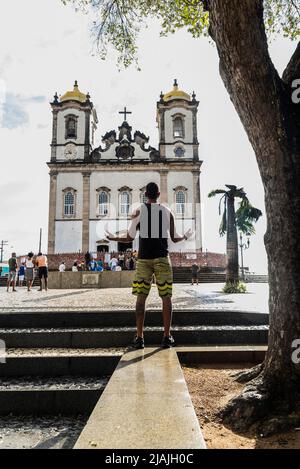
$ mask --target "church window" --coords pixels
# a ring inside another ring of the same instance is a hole
[[[64,216],[69,217],[71,217],[75,215],[75,197],[73,192],[69,191],[64,194]]]
[[[173,123],[173,129],[174,137],[177,138],[183,138],[184,136],[184,125],[183,118],[179,116],[178,116],[174,118]]]
[[[67,116],[66,119],[66,133],[65,138],[68,139],[76,139],[77,137],[77,117],[75,116]]]
[[[186,196],[184,191],[182,190],[178,190],[176,193],[176,214],[179,215],[184,215],[185,211]]]
[[[127,215],[129,214],[130,204],[130,193],[127,191],[123,191],[125,192],[121,192],[120,197],[120,211],[121,215]]]
[[[142,190],[141,188],[141,193],[140,197],[141,203],[146,203],[148,200],[148,198],[145,193],[146,189],[145,186]]]
[[[185,149],[182,147],[176,147],[174,150],[175,156],[180,158],[183,157],[184,157],[185,153]]]
[[[104,216],[108,214],[108,194],[106,191],[102,191],[99,193],[98,200],[98,214]]]

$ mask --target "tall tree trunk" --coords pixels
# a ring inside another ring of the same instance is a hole
[[[238,243],[236,223],[235,216],[235,205],[234,196],[229,194],[227,197],[227,259],[226,278],[226,282],[236,283],[239,279],[239,275],[238,268],[239,268],[238,261]]]
[[[277,406],[277,413],[283,405],[286,412],[293,409],[300,410],[300,365],[292,361],[293,341],[300,338],[300,104],[293,103],[291,85],[293,78],[300,77],[300,49],[299,44],[281,80],[269,56],[263,18],[263,0],[208,0],[206,4],[210,14],[210,33],[217,46],[220,62],[220,71],[222,78],[246,131],[255,152],[264,187],[267,219],[267,231],[265,237],[265,242],[268,258],[270,290],[269,302],[270,320],[269,345],[262,372],[245,390],[241,397],[231,401],[224,415],[238,426],[245,426]]]

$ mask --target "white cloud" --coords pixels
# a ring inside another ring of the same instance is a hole
[[[30,119],[27,111],[27,107],[31,104],[36,104],[41,103],[45,101],[45,96],[37,96],[25,97],[20,95],[16,95],[12,93],[7,93],[4,98],[4,102],[2,105],[2,113],[1,117],[0,124],[3,128],[11,129],[23,126],[23,125],[28,124]]]

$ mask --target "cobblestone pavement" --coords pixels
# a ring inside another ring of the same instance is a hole
[[[3,286],[0,290],[0,312],[6,310],[52,310],[66,310],[70,309],[92,311],[133,309],[135,304],[135,298],[131,293],[131,288],[117,288],[78,290],[51,290],[40,292],[34,288],[30,293],[24,288],[19,288],[16,293],[11,292],[7,293]],[[195,286],[184,284],[176,284],[174,288],[173,301],[174,309],[209,309],[255,311],[268,313],[268,285],[261,283],[251,283],[247,285],[247,294],[224,294],[221,290],[224,284],[210,283]],[[147,304],[147,308],[160,308],[161,304],[155,285],[151,290]]]
[[[21,416],[16,417],[10,416],[0,417],[0,449],[72,449],[82,430],[87,420],[88,416],[76,416],[72,417],[56,416],[39,417]]]
[[[7,310],[15,311],[26,310],[30,311],[45,310],[81,310],[92,311],[133,309],[135,304],[135,298],[131,293],[131,288],[119,288],[76,290],[51,290],[40,292],[34,288],[30,293],[24,288],[19,288],[16,293],[11,292],[7,293],[5,287],[0,287],[0,312]],[[257,283],[247,284],[247,294],[225,294],[221,292],[223,284],[202,284],[193,286],[188,284],[174,284],[173,303],[174,309],[199,309],[256,311],[264,313],[268,313],[268,285]],[[156,287],[153,286],[150,293],[147,304],[148,309],[161,308],[161,302],[158,296]]]
[[[6,350],[6,357],[32,356],[71,356],[77,356],[81,355],[85,356],[97,356],[102,355],[107,356],[111,355],[115,356],[117,355],[122,356],[124,352],[129,348],[127,347],[120,347],[116,348],[89,348],[85,349],[71,348],[73,349],[65,348],[14,348]]]

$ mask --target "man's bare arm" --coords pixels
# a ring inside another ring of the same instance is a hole
[[[135,238],[137,230],[137,227],[139,223],[140,216],[140,212],[141,211],[137,210],[133,213],[130,225],[125,235],[123,236],[118,236],[111,233],[106,230],[106,238],[109,240],[118,242],[126,244],[127,243],[131,243]]]
[[[186,240],[191,237],[193,233],[191,229],[190,229],[183,235],[179,235],[176,230],[175,224],[174,217],[172,213],[170,213],[170,234],[171,240],[175,243],[182,242],[180,241]]]

